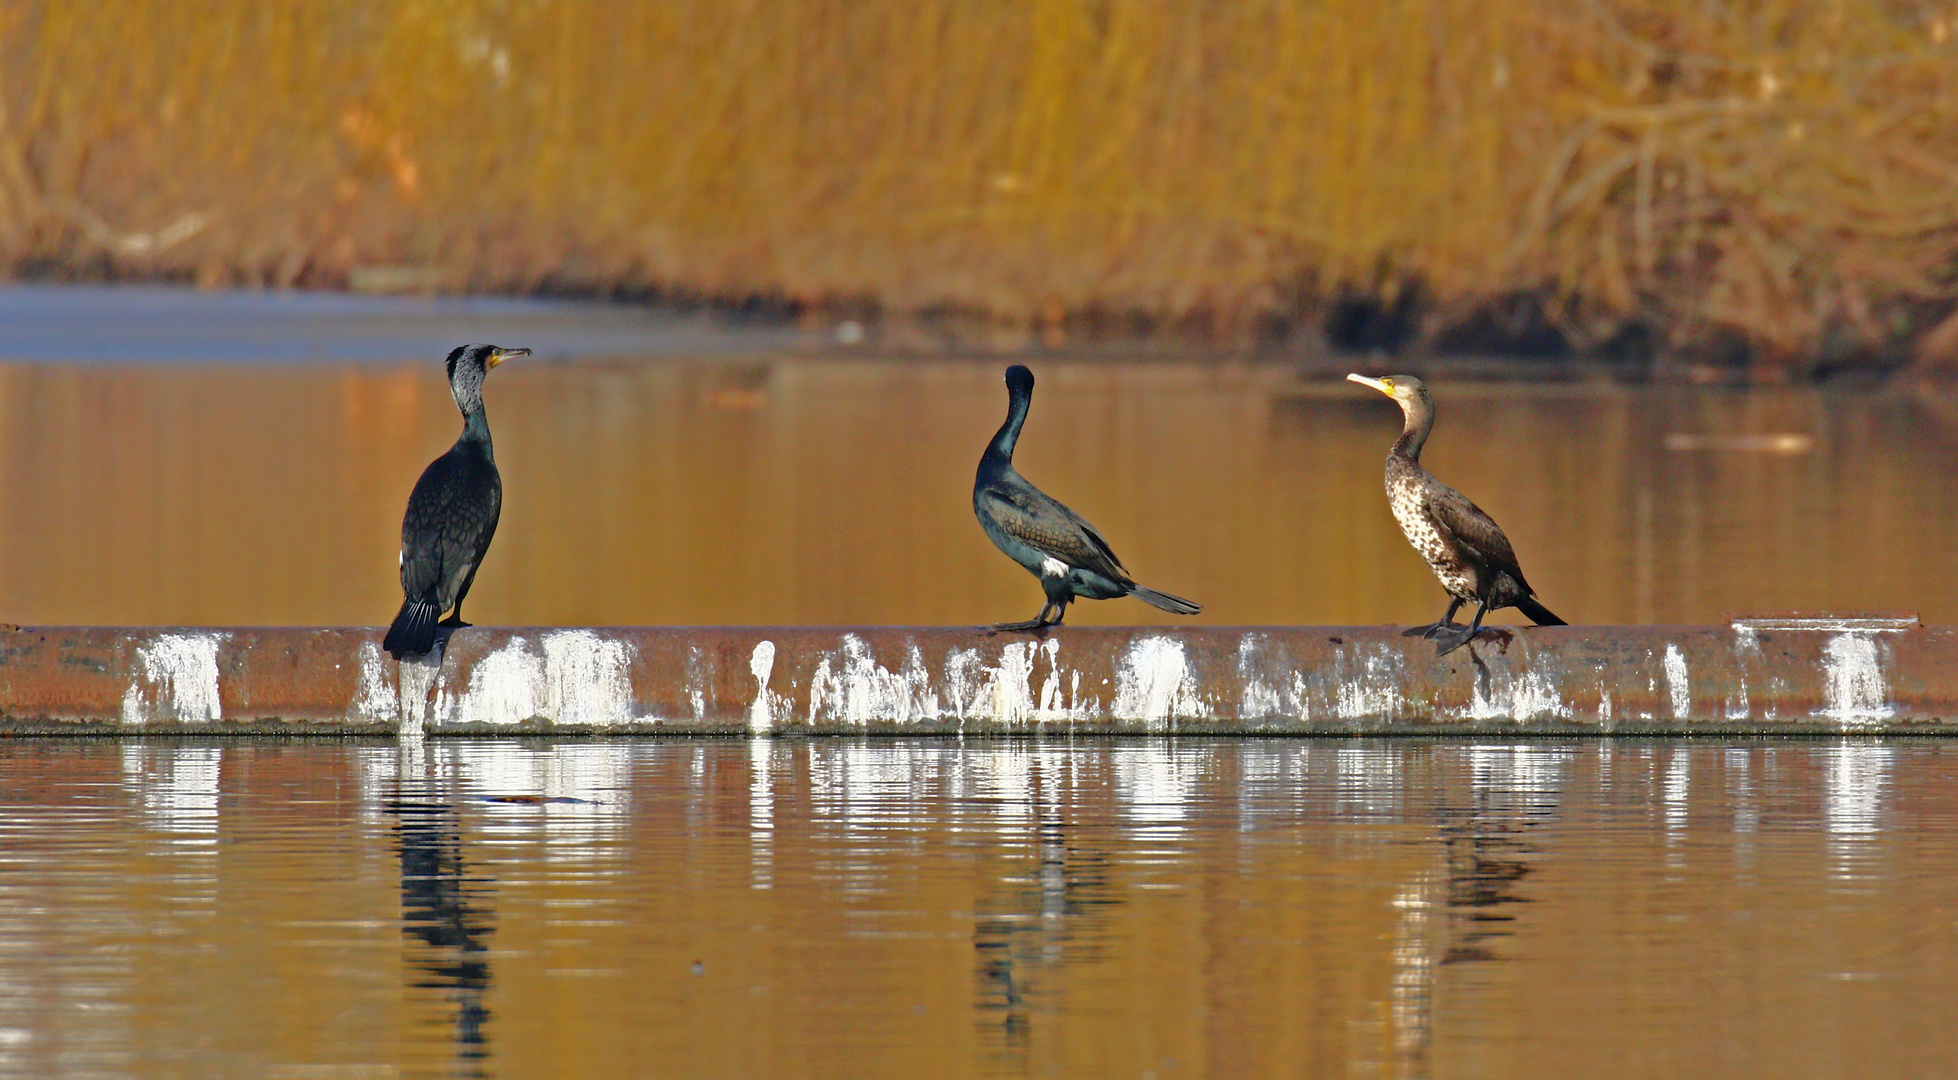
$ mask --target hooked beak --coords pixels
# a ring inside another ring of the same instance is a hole
[[[1356,373],[1352,373],[1347,376],[1347,381],[1358,383],[1372,388],[1392,398],[1394,392],[1391,386],[1383,380],[1366,377]]]
[[[498,347],[486,363],[486,369],[492,369],[511,357],[527,355],[531,355],[531,349],[524,347],[507,349]]]

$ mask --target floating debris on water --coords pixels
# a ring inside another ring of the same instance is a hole
[[[1699,451],[1768,453],[1779,454],[1805,454],[1813,449],[1814,441],[1812,436],[1800,433],[1776,433],[1709,435],[1685,433],[1673,433],[1666,436],[1664,445],[1667,450],[1677,452],[1695,452]]]

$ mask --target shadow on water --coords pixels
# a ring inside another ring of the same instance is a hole
[[[410,977],[414,988],[438,992],[454,1004],[453,1033],[459,1077],[485,1077],[489,1050],[485,1027],[491,1014],[483,1003],[491,980],[487,940],[494,930],[483,902],[489,878],[472,876],[463,854],[459,817],[453,806],[420,793],[403,792],[386,804],[387,813],[394,818],[400,861],[403,932],[407,942],[407,962],[417,969]]]

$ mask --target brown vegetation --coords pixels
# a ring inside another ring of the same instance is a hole
[[[359,266],[422,267],[446,289],[507,290],[564,287],[968,311],[1029,325],[1103,315],[1223,333],[1320,320],[1342,303],[1396,314],[1418,342],[1500,338],[1530,324],[1582,349],[1747,360],[1765,375],[1898,358],[1922,338],[1926,361],[1958,354],[1958,332],[1924,334],[1958,304],[1958,9],[1934,3],[1651,0],[1190,0],[676,0],[652,5],[573,0],[409,0],[392,4],[0,0],[0,259],[22,273],[111,272],[217,282],[342,285]]]

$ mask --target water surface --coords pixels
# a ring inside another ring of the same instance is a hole
[[[680,357],[513,361],[493,373],[486,397],[507,494],[501,529],[469,599],[468,618],[483,624],[966,624],[1032,617],[1041,602],[1036,581],[993,549],[973,520],[969,495],[977,457],[1004,415],[1003,362],[720,354]],[[402,506],[420,471],[460,430],[436,351],[390,363],[0,363],[0,620],[29,624],[381,624],[398,607],[397,552]],[[1937,414],[1903,393],[1435,382],[1440,421],[1426,460],[1503,523],[1542,599],[1572,623],[1711,622],[1742,613],[1908,610],[1936,622],[1958,617],[1958,491],[1944,474],[1954,435]],[[1302,378],[1289,367],[1080,359],[1045,362],[1018,460],[1023,472],[1097,525],[1141,582],[1204,603],[1203,623],[1409,623],[1437,618],[1445,598],[1387,515],[1380,466],[1400,421],[1390,401],[1355,384]],[[1068,618],[1083,625],[1176,622],[1136,601],[1077,604]]]
[[[1958,1051],[1946,1013],[1958,987],[1951,881],[1958,878],[1957,744],[1934,741],[1701,742],[668,740],[549,742],[10,741],[0,754],[0,1077],[494,1077],[687,1076],[1449,1077],[1936,1076]]]

